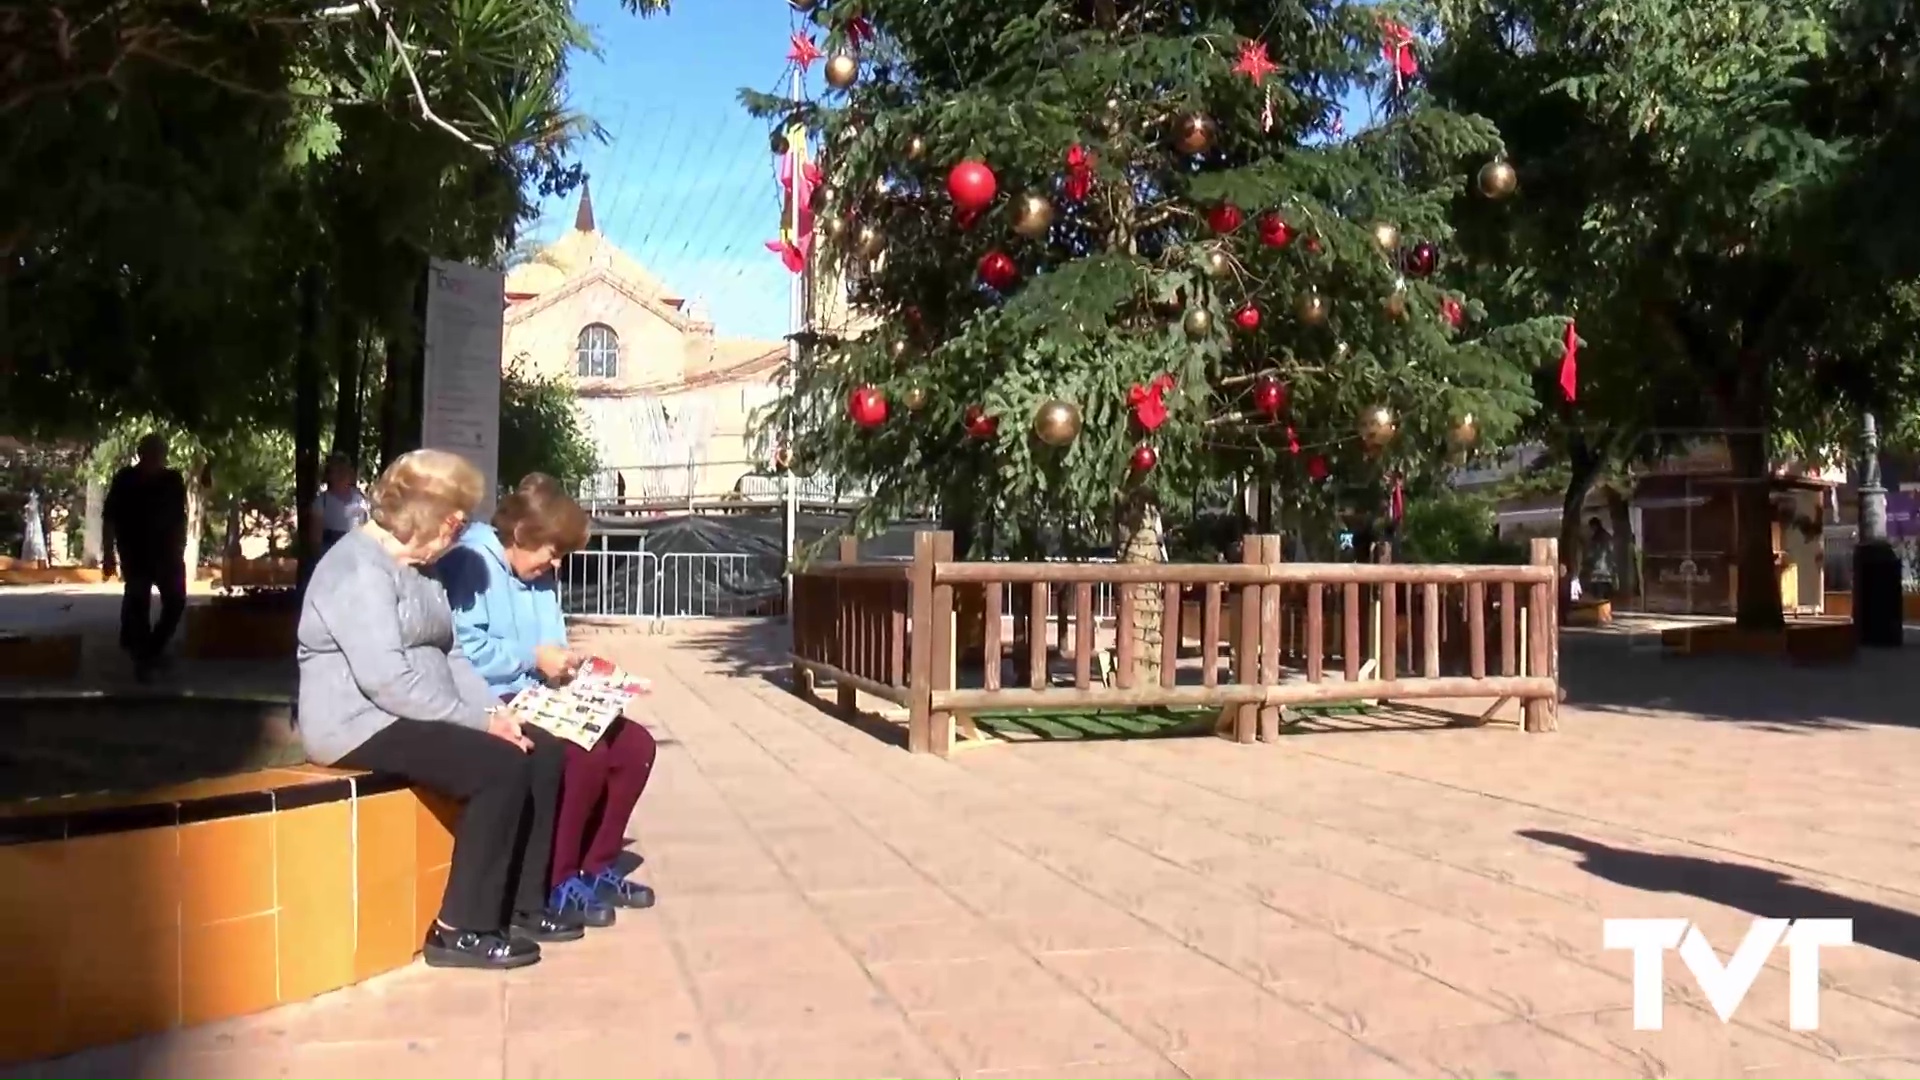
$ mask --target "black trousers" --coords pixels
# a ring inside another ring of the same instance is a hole
[[[531,726],[523,730],[535,747],[530,754],[491,734],[449,723],[400,719],[381,730],[339,761],[341,766],[391,774],[463,803],[439,918],[449,928],[487,932],[504,929],[510,915],[544,910],[559,790],[565,763],[564,742]]]
[[[121,614],[120,645],[137,659],[151,659],[164,651],[183,615],[186,599],[186,578],[184,564],[178,560],[159,566],[123,562],[121,569],[124,586]],[[159,621],[150,623],[150,598],[155,589],[161,594]]]

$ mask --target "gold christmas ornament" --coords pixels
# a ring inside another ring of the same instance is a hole
[[[1207,252],[1203,258],[1203,265],[1206,274],[1213,279],[1220,280],[1232,276],[1234,268],[1232,260],[1223,250],[1215,249]]]
[[[1482,166],[1478,173],[1477,184],[1480,191],[1485,197],[1496,200],[1508,197],[1517,189],[1517,173],[1513,166],[1503,159],[1495,159]]]
[[[1408,315],[1408,302],[1406,293],[1401,289],[1396,289],[1386,300],[1383,306],[1386,316],[1395,321],[1403,321]]]
[[[1216,135],[1216,125],[1212,118],[1203,113],[1183,114],[1176,119],[1173,135],[1173,146],[1182,154],[1191,156],[1205,153],[1213,146]]]
[[[1189,339],[1200,340],[1209,337],[1213,328],[1213,317],[1210,311],[1204,308],[1196,308],[1188,310],[1182,321],[1183,330]]]
[[[1362,411],[1358,425],[1358,433],[1369,450],[1376,451],[1382,448],[1393,439],[1397,431],[1396,421],[1393,412],[1384,405],[1376,405]]]
[[[1328,313],[1326,300],[1318,292],[1308,292],[1299,299],[1297,306],[1297,315],[1301,323],[1308,325],[1321,325],[1325,323]]]
[[[810,201],[812,209],[817,213],[825,213],[837,201],[839,192],[836,186],[830,183],[823,183],[814,188]]]
[[[1397,249],[1400,239],[1399,229],[1390,222],[1378,222],[1372,226],[1372,237],[1377,246],[1385,252],[1391,252]]]
[[[836,215],[825,218],[822,227],[829,238],[837,240],[845,235],[848,226],[846,220]]]
[[[922,387],[916,385],[908,388],[901,394],[901,402],[907,410],[916,412],[923,408],[927,401],[927,391]]]
[[[915,134],[908,139],[904,149],[904,157],[910,162],[917,162],[926,155],[926,141],[922,136]]]
[[[1465,449],[1472,447],[1477,441],[1479,433],[1473,413],[1463,413],[1451,426],[1449,432],[1449,440],[1456,448]]]
[[[835,89],[844,91],[852,86],[858,78],[859,62],[855,56],[845,53],[840,53],[831,57],[827,62],[825,68],[825,77],[828,84]]]
[[[863,259],[871,260],[877,257],[886,249],[886,239],[884,233],[872,224],[863,224],[856,230],[854,240],[854,251]]]
[[[1071,403],[1056,399],[1044,402],[1037,410],[1033,422],[1033,432],[1039,440],[1049,446],[1060,447],[1068,445],[1080,434],[1082,423],[1080,410]]]
[[[1043,195],[1030,192],[1020,197],[1016,204],[1013,228],[1016,233],[1031,239],[1043,239],[1048,236],[1054,216],[1054,207],[1050,200]]]

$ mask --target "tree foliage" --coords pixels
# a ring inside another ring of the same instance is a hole
[[[548,377],[532,377],[510,371],[501,384],[501,418],[499,436],[499,475],[503,484],[511,485],[530,472],[542,472],[554,476],[571,489],[590,478],[600,466],[594,444],[580,423],[573,391],[566,381]]]
[[[1502,148],[1492,123],[1436,107],[1414,86],[1375,128],[1342,136],[1338,102],[1357,88],[1383,93],[1381,10],[1358,2],[1066,3],[1055,0],[873,0],[817,11],[831,52],[844,47],[856,13],[877,29],[857,84],[845,97],[801,107],[747,91],[742,99],[760,115],[793,116],[819,127],[834,198],[820,213],[848,226],[825,245],[827,265],[851,276],[853,306],[879,329],[820,349],[800,371],[775,430],[793,431],[795,461],[874,485],[862,522],[870,528],[922,504],[967,505],[1013,532],[1040,534],[1053,527],[1104,540],[1117,517],[1145,499],[1178,514],[1247,475],[1279,483],[1293,505],[1329,501],[1329,487],[1309,482],[1308,461],[1323,458],[1346,497],[1379,502],[1388,473],[1425,474],[1448,468],[1448,433],[1469,413],[1490,445],[1509,436],[1532,406],[1529,373],[1557,351],[1557,318],[1494,322],[1448,271],[1405,281],[1409,318],[1390,319],[1383,305],[1401,284],[1400,254],[1376,246],[1370,225],[1390,221],[1412,245],[1454,243],[1454,212],[1476,170]],[[1002,198],[970,228],[956,222],[943,186],[948,170],[963,159],[984,160],[996,173]],[[1052,398],[1078,405],[1085,427],[1065,449],[1040,445],[1029,432],[1037,407]],[[1009,226],[1020,193],[1044,193],[1058,211],[1046,239],[1022,240]],[[1148,434],[1131,418],[1129,391],[1171,375],[1166,425]],[[849,392],[869,384],[888,395],[892,415],[878,430],[860,430],[846,417]],[[1396,413],[1400,435],[1384,452],[1370,453],[1355,434],[1361,412],[1380,404]],[[976,283],[976,264],[993,249],[1013,257],[1022,279],[1003,296]],[[1197,112],[1218,125],[1214,147],[1199,156],[1172,147],[1173,126]],[[1263,41],[1283,66],[1263,87],[1233,69],[1241,45]],[[1271,421],[1252,410],[1248,394],[1261,373],[1285,381],[1291,405]],[[1091,157],[1091,190],[1080,200],[1065,191],[1066,153],[1077,144]],[[1228,201],[1245,211],[1246,223],[1226,237],[1207,228],[1207,209]],[[1284,248],[1257,241],[1255,218],[1279,213],[1295,235]],[[885,257],[868,265],[850,247],[862,227],[885,236]],[[968,438],[961,424],[973,406],[999,419],[994,438]],[[1325,325],[1308,325],[1295,312],[1309,294],[1326,301]],[[1439,316],[1444,297],[1462,300],[1469,318],[1457,332]],[[1182,331],[1185,314],[1210,314],[1215,328],[1196,341]],[[1158,466],[1137,477],[1128,462],[1142,443],[1157,450]],[[1230,314],[1250,303],[1262,313],[1257,331],[1233,329]],[[1226,253],[1232,269],[1221,278],[1204,270],[1209,252]],[[928,393],[923,410],[901,405],[914,388]],[[927,149],[916,161],[906,151],[917,137]]]

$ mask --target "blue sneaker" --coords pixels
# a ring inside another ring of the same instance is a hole
[[[654,891],[648,886],[631,880],[621,875],[612,867],[608,867],[595,876],[582,875],[582,880],[588,883],[594,895],[603,902],[612,906],[639,909],[649,908],[655,904],[656,899]]]
[[[561,915],[577,918],[587,927],[602,928],[614,925],[616,914],[613,906],[599,897],[591,884],[582,875],[567,880],[553,890],[550,899],[550,908]]]

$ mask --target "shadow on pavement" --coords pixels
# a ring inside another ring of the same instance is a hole
[[[1798,883],[1784,873],[1742,863],[1616,848],[1598,841],[1555,831],[1526,829],[1516,834],[1524,838],[1580,854],[1582,869],[1608,881],[1647,892],[1675,893],[1690,896],[1767,918],[1844,918],[1853,920],[1854,942],[1885,953],[1920,961],[1920,914],[1843,896]],[[1723,949],[1732,943],[1715,943]]]

